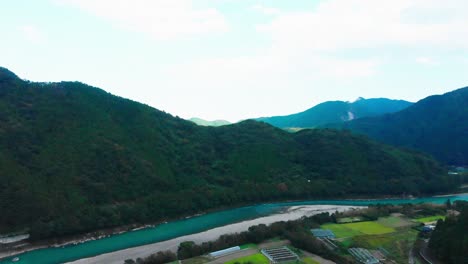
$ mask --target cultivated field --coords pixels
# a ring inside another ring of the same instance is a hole
[[[320,227],[324,229],[329,229],[333,231],[337,238],[343,238],[356,236],[361,235],[369,235],[384,234],[388,233],[395,232],[395,229],[373,221],[368,221],[364,222],[351,223],[341,224],[325,224]]]
[[[361,247],[371,249],[376,249],[382,247],[389,251],[392,259],[397,261],[397,263],[407,263],[408,259],[408,254],[409,250],[412,246],[417,237],[418,231],[410,228],[403,228],[396,232],[378,235],[373,235],[357,236],[352,238],[352,242],[353,246],[357,247]]]
[[[435,215],[437,216],[432,216],[420,218],[414,219],[418,222],[423,223],[432,222],[436,221],[440,219],[444,220],[445,218],[445,216],[439,215]]]
[[[319,262],[309,257],[305,257],[307,258],[303,258],[302,261],[307,264],[320,264]]]
[[[387,217],[383,217],[379,218],[377,222],[385,226],[393,228],[397,228],[414,226],[415,224],[414,222],[409,219],[405,217],[395,216],[389,216]]]
[[[226,262],[226,264],[243,263],[249,262],[253,264],[269,264],[269,260],[263,254],[259,253],[256,254],[232,260],[228,262]]]

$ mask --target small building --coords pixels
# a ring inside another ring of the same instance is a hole
[[[327,229],[312,229],[311,231],[314,236],[314,237],[318,238],[322,238],[333,239],[336,237],[334,233],[331,230]]]
[[[213,252],[212,252],[208,254],[209,256],[214,258],[222,256],[236,252],[240,250],[240,248],[239,246],[235,246],[235,247],[228,248],[221,250]]]
[[[424,225],[424,227],[422,227],[422,231],[425,232],[430,232],[434,230],[435,229],[435,225]]]
[[[299,260],[299,259],[298,255],[291,251],[289,248],[285,247],[281,247],[279,248],[261,249],[261,253],[269,259],[271,263],[276,264],[274,263],[289,262]]]
[[[349,248],[348,251],[358,262],[365,264],[374,264],[381,263],[377,258],[370,253],[370,251],[364,248]]]

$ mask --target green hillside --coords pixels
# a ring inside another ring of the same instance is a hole
[[[280,128],[312,128],[331,123],[341,123],[364,117],[375,116],[399,111],[411,105],[413,103],[401,100],[394,100],[383,98],[368,99],[360,98],[354,102],[334,101],[330,101],[319,104],[305,111],[299,113],[283,116],[278,116],[257,118],[256,120],[265,122]]]
[[[328,125],[328,127],[340,127],[361,133],[385,143],[417,149],[428,153],[440,160],[446,163],[456,165],[463,165],[468,164],[468,86],[442,95],[430,96],[399,112],[382,116],[369,118],[363,118],[342,124]]]
[[[112,95],[104,91],[78,82],[38,83],[23,81],[4,69],[0,69],[0,213],[0,233],[29,228],[33,239],[70,234],[126,224],[148,222],[186,215],[212,208],[279,199],[300,199],[324,197],[346,197],[359,195],[410,194],[442,192],[452,190],[445,171],[431,158],[378,143],[350,133],[331,130],[307,130],[292,134],[263,123],[251,121],[220,127],[202,127],[142,104]]]

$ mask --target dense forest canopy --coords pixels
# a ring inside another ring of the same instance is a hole
[[[399,149],[372,141],[363,136],[355,136],[348,132],[329,130],[310,130],[292,134],[263,123],[248,121],[221,127],[200,127],[191,122],[177,118],[148,106],[115,96],[104,91],[78,82],[38,83],[24,81],[4,70],[0,70],[0,212],[0,232],[29,229],[33,238],[59,236],[126,224],[150,222],[193,213],[212,208],[271,200],[383,195],[426,194],[449,191],[454,187],[445,170],[433,159],[422,154]]]
[[[441,161],[448,164],[455,165],[468,165],[468,86],[442,95],[437,95],[428,97],[399,112],[376,117],[363,118],[344,123],[329,125],[327,127],[350,129],[352,131],[364,134],[372,138],[389,144],[407,147],[420,150],[430,154]]]
[[[454,208],[461,214],[457,216],[450,216],[443,220],[438,221],[436,228],[431,237],[429,245],[431,252],[441,260],[448,264],[467,263],[468,259],[468,202],[464,201],[457,201]]]

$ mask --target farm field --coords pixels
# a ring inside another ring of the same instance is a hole
[[[337,223],[349,223],[363,221],[363,218],[361,217],[345,217],[337,219]]]
[[[259,247],[255,244],[251,243],[247,244],[245,244],[240,246],[240,248],[241,250],[249,248],[257,248]]]
[[[309,257],[305,257],[307,258],[303,258],[302,261],[307,264],[320,264],[320,263]]]
[[[337,238],[343,238],[356,236],[363,235],[373,235],[390,233],[395,232],[395,229],[384,225],[380,223],[372,221],[363,222],[340,224],[325,224],[320,227],[324,229],[328,229],[332,230],[335,234]]]
[[[398,216],[390,216],[386,217],[381,217],[376,221],[379,223],[385,226],[393,228],[408,227],[413,226],[416,224],[414,222],[407,218]]]
[[[242,263],[249,262],[253,264],[269,264],[269,260],[263,254],[259,253],[252,255],[235,259],[225,263],[228,264],[232,264],[237,263],[235,262]]]
[[[445,218],[445,216],[439,215],[435,215],[437,216],[432,216],[420,218],[415,219],[415,221],[422,223],[424,223],[436,221],[440,219],[444,220]]]
[[[351,242],[354,247],[361,247],[371,249],[376,249],[382,247],[391,253],[391,258],[397,261],[397,263],[407,263],[409,250],[412,246],[415,240],[417,239],[418,231],[410,228],[405,228],[396,232],[378,235],[369,235],[359,236],[353,237]]]

